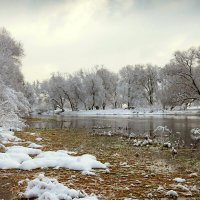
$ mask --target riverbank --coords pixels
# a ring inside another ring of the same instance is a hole
[[[54,115],[73,116],[138,116],[144,116],[142,115],[149,116],[168,115],[195,115],[200,116],[200,109],[197,107],[193,107],[195,108],[191,108],[184,110],[176,109],[178,110],[168,110],[152,109],[146,108],[148,109],[143,108],[145,109],[116,109],[96,110],[86,110],[88,111],[83,110],[77,111],[73,111],[67,110],[63,112],[61,112],[61,110],[50,111],[42,113],[42,115]],[[37,113],[33,113],[33,115],[35,114]]]
[[[194,151],[190,149],[177,149],[178,152],[177,157],[173,158],[169,149],[163,149],[158,146],[151,145],[141,146],[133,146],[133,141],[128,138],[114,135],[97,135],[84,129],[71,129],[48,129],[44,130],[28,129],[22,132],[16,132],[15,135],[22,140],[18,145],[26,146],[32,143],[36,143],[41,146],[41,151],[52,151],[63,150],[76,152],[77,156],[88,154],[94,155],[102,163],[107,163],[109,169],[98,169],[92,170],[93,174],[86,174],[73,170],[61,168],[35,169],[30,171],[26,171],[15,169],[0,170],[0,199],[18,199],[19,192],[24,192],[27,185],[26,181],[21,181],[27,179],[31,180],[41,173],[48,177],[55,178],[64,185],[74,189],[84,191],[88,194],[95,194],[100,199],[141,199],[150,198],[157,199],[166,198],[167,193],[171,190],[175,191],[179,196],[188,199],[199,199],[200,171],[200,156],[198,151]],[[175,178],[180,178],[184,180],[182,183],[178,183]],[[29,144],[24,142],[29,140]],[[20,185],[17,184],[20,180]]]

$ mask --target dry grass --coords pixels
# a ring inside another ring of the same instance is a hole
[[[200,177],[191,178],[187,177],[190,172],[200,172],[200,160],[197,153],[191,157],[191,150],[179,150],[178,155],[176,159],[172,159],[169,150],[162,150],[157,147],[133,147],[129,141],[118,136],[103,136],[91,135],[87,130],[79,129],[55,129],[51,130],[39,130],[38,136],[43,138],[40,144],[45,145],[42,150],[57,150],[64,149],[78,152],[79,155],[87,153],[95,155],[97,159],[103,162],[108,162],[111,164],[110,168],[110,173],[105,172],[105,170],[96,170],[96,176],[84,176],[78,171],[62,169],[55,170],[50,169],[26,171],[16,170],[1,170],[0,179],[0,199],[18,199],[18,193],[25,190],[26,185],[18,186],[18,181],[27,178],[32,179],[37,173],[44,172],[46,176],[55,177],[61,182],[67,186],[76,189],[83,190],[89,194],[94,193],[102,196],[102,199],[124,199],[125,197],[143,199],[147,198],[148,193],[152,193],[155,199],[161,199],[165,197],[163,193],[157,192],[158,185],[162,185],[167,190],[172,189],[172,184],[174,184],[173,178],[178,177],[185,178],[190,186],[195,185],[200,186]],[[36,130],[30,129],[25,132],[19,132],[15,134],[26,141],[35,142],[35,139],[38,135],[32,136],[26,132],[36,132]],[[179,196],[188,199],[200,199],[198,192],[192,192],[192,197],[185,197],[186,193],[179,191]],[[119,163],[127,162],[129,166],[127,167],[122,167]]]

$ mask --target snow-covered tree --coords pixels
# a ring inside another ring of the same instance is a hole
[[[7,29],[1,28],[0,31],[0,72],[1,78],[6,85],[18,91],[22,90],[24,82],[23,76],[20,69],[21,63],[21,59],[24,53],[23,54],[23,49],[21,44],[20,43],[15,41],[10,35],[8,31],[5,30]]]
[[[124,67],[120,70],[120,71],[121,85],[122,85],[121,89],[121,93],[123,97],[123,103],[127,103],[128,108],[131,108],[129,107],[133,106],[133,102],[135,95],[134,96],[136,85],[135,86],[134,73],[134,67],[132,65],[128,65]]]
[[[15,41],[3,27],[0,31],[0,126],[10,128],[20,128],[24,127],[24,123],[21,117],[27,115],[29,111],[29,104],[27,100],[22,92],[24,88],[24,83],[23,76],[20,69],[21,63],[21,58],[23,55],[23,49],[20,43]]]
[[[117,90],[118,78],[117,74],[114,73],[103,67],[102,66],[99,70],[98,68],[96,74],[101,78],[102,82],[102,92],[101,90],[102,96],[101,95],[102,100],[102,108],[105,109],[107,104],[110,103],[116,108],[117,106]]]
[[[158,68],[157,66],[153,66],[150,64],[146,64],[148,65],[136,65],[134,69],[134,76],[135,82],[140,92],[141,91],[142,91],[143,97],[147,100],[148,104],[152,106],[154,103],[156,99],[156,94],[158,83]]]
[[[24,96],[22,92],[18,92],[11,88],[6,86],[2,80],[0,78],[0,127],[11,128],[22,128],[25,126],[24,122],[21,118],[28,114],[29,108],[29,104],[27,100]]]
[[[52,104],[54,109],[60,108],[64,113],[64,107],[66,99],[65,95],[63,91],[66,83],[64,78],[61,74],[57,73],[59,74],[53,74],[49,80],[46,80],[42,82],[41,87],[42,92],[42,96],[46,98],[47,97],[49,98]]]
[[[163,72],[168,79],[169,81],[169,87],[168,85],[170,92],[173,94],[172,99],[173,103],[174,101],[174,105],[179,105],[191,103],[191,102],[200,100],[200,66],[199,49],[193,48],[191,48],[186,51],[179,51],[175,52],[174,57],[170,62],[171,63],[167,64],[163,70]]]
[[[103,99],[104,98],[103,94],[104,90],[103,92],[104,89],[102,85],[102,79],[95,73],[97,72],[87,72],[89,73],[85,73],[83,77],[83,82],[86,92],[87,96],[86,101],[89,109],[93,110],[96,106],[96,108],[101,107],[99,106],[103,104]],[[102,99],[102,95],[103,97]]]

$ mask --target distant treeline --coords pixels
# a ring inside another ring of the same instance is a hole
[[[35,82],[32,84],[26,84],[25,94],[33,108],[43,111],[48,110],[51,108],[55,109],[60,108],[63,112],[65,108],[69,108],[73,111],[81,109],[90,110],[95,109],[118,108],[122,106],[122,104],[126,104],[128,108],[155,106],[165,109],[172,109],[177,106],[187,106],[194,102],[198,102],[200,98],[200,48],[191,48],[186,51],[176,51],[169,63],[162,67],[156,66],[151,64],[141,65],[128,65],[122,68],[119,73],[115,73],[102,66],[97,66],[87,71],[80,70],[72,74],[68,74],[54,73],[49,79],[42,82]]]

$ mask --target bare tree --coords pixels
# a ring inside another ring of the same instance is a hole
[[[174,96],[174,102],[181,105],[182,104],[187,104],[200,99],[200,77],[199,54],[199,50],[198,50],[194,48],[191,48],[186,51],[179,51],[175,52],[174,57],[170,62],[170,63],[165,66],[164,71],[165,75],[169,77],[170,83],[171,83],[169,87],[172,88],[174,92],[176,92]]]
[[[134,98],[135,81],[134,78],[134,67],[132,65],[128,65],[124,67],[120,70],[119,74],[120,72],[121,80],[121,84],[123,84],[124,88],[124,92],[123,96],[126,97],[127,105],[129,109],[131,106],[132,101]]]
[[[146,99],[149,104],[149,105],[153,105],[156,98],[155,96],[156,94],[158,82],[158,68],[157,66],[153,66],[150,64],[146,64],[148,65],[136,65],[134,69],[134,74],[136,85],[138,85],[138,89],[143,91],[143,95],[145,99]]]

